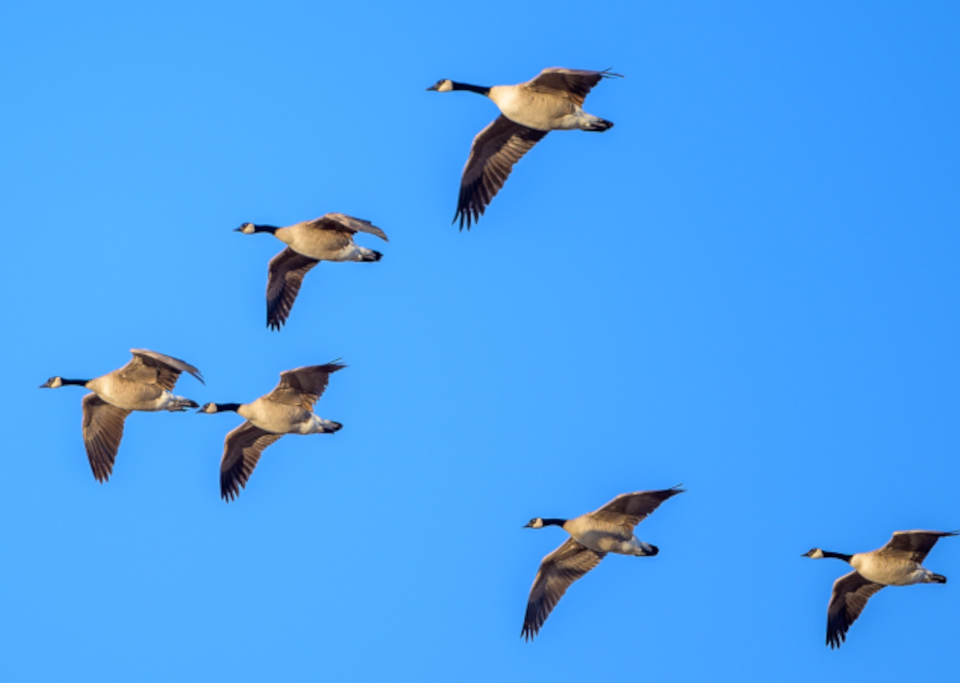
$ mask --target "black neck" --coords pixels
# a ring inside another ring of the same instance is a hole
[[[552,518],[544,518],[542,520],[544,526],[554,525],[562,527],[568,520],[564,519]]]
[[[844,554],[827,551],[823,551],[824,558],[833,558],[840,559],[844,561],[849,563],[853,555]]]
[[[217,403],[216,406],[218,411],[237,411],[242,404],[238,403]]]
[[[61,378],[61,385],[64,386],[69,385],[84,386],[91,380],[69,379],[65,379]]]
[[[489,95],[490,88],[451,81],[453,90],[464,90],[474,92],[485,96]]]
[[[267,225],[262,225],[254,224],[254,233],[267,233],[274,234],[279,228],[275,226]]]

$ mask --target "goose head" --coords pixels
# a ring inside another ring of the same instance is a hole
[[[43,384],[38,388],[60,388],[63,384],[63,378],[59,376],[55,376],[50,378]]]
[[[435,84],[427,89],[427,91],[448,92],[454,90],[453,82],[449,79],[441,79]]]
[[[238,227],[234,231],[240,232],[244,234],[254,234],[256,231],[256,226],[252,223],[247,222]]]
[[[823,551],[818,548],[814,548],[800,556],[807,557],[813,559],[823,559],[825,556]]]
[[[208,402],[199,408],[196,412],[211,414],[219,412],[219,409],[216,403]]]
[[[525,525],[521,528],[531,528],[538,529],[543,527],[544,525],[543,519],[538,517],[532,519]]]

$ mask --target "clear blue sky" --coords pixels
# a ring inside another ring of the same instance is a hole
[[[734,681],[946,679],[953,675],[960,610],[960,538],[941,541],[925,563],[951,583],[884,591],[874,598],[838,653],[823,646],[830,584],[847,566],[799,557],[814,545],[846,553],[877,548],[897,529],[960,527],[958,410],[960,290],[960,8],[954,3],[684,3],[164,3],[42,2],[6,4],[0,12],[3,230],[5,459],[0,489],[3,595],[0,659],[5,681],[262,680],[573,681],[629,678]],[[202,401],[247,401],[272,389],[281,370],[342,357],[350,367],[334,376],[317,412],[345,425],[335,436],[286,437],[266,451],[247,489],[229,506],[218,498],[218,467],[224,434],[239,423],[238,415],[133,414],[110,482],[94,482],[80,438],[80,389],[36,390],[50,375],[91,378],[127,363],[132,346],[153,349],[197,364],[208,383],[182,376],[177,393]],[[526,81],[547,66],[615,70],[627,77],[598,85],[585,109],[617,124],[607,134],[553,133],[526,156],[472,233],[450,225],[471,138],[497,114],[494,104],[471,93],[425,93],[440,77],[487,85]],[[566,538],[560,529],[520,530],[532,516],[574,517],[624,492],[680,484],[690,491],[666,503],[637,532],[662,550],[655,558],[610,557],[568,591],[532,645],[518,639],[526,598],[540,559]],[[230,232],[244,221],[284,225],[335,211],[371,220],[391,237],[360,242],[385,253],[380,264],[322,264],[309,274],[286,328],[271,334],[263,320],[267,261],[283,247],[276,239]]]

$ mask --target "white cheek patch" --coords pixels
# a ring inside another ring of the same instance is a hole
[[[438,92],[448,92],[453,90],[453,86],[451,80],[445,80],[438,89]]]

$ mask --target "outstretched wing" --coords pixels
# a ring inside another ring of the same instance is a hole
[[[167,391],[172,391],[181,373],[186,371],[202,383],[204,382],[197,368],[181,360],[159,353],[144,349],[131,349],[132,359],[118,371],[123,378],[132,381],[148,384],[155,384]]]
[[[322,230],[330,230],[348,233],[352,235],[358,232],[363,232],[372,234],[388,242],[388,238],[380,228],[373,225],[368,221],[351,217],[341,213],[328,213],[321,217],[310,222],[310,227]]]
[[[120,408],[106,402],[93,392],[84,396],[82,400],[82,432],[87,455],[95,478],[102,483],[109,479],[123,433],[125,419],[131,411]]]
[[[878,551],[882,554],[890,556],[903,557],[921,563],[939,539],[948,536],[955,536],[958,532],[947,532],[914,530],[912,531],[895,531],[889,542]]]
[[[526,88],[532,91],[552,94],[566,97],[578,105],[582,106],[586,96],[599,81],[604,78],[623,77],[619,74],[611,73],[609,69],[602,71],[578,70],[554,67],[545,69],[534,78],[524,84]]]
[[[828,610],[826,642],[832,648],[838,648],[845,640],[846,634],[850,627],[860,615],[870,597],[882,589],[883,585],[869,581],[855,570],[835,580]]]
[[[528,641],[535,637],[552,610],[571,584],[591,570],[602,560],[606,553],[597,552],[585,547],[571,538],[543,559],[530,591],[521,636]]]
[[[276,402],[299,406],[308,411],[312,411],[314,405],[327,387],[331,374],[348,366],[340,363],[334,362],[323,365],[307,366],[282,372],[280,382],[266,397]]]
[[[513,165],[540,140],[546,135],[548,131],[539,131],[514,122],[501,115],[474,137],[469,157],[463,171],[457,210],[453,222],[460,218],[460,230],[466,225],[467,229],[476,222],[510,175]]]
[[[230,502],[239,495],[241,488],[245,486],[255,467],[263,450],[284,435],[265,431],[247,421],[227,434],[220,469],[220,480],[221,496],[225,501]]]
[[[678,485],[669,489],[645,491],[622,494],[589,515],[598,520],[609,524],[622,526],[631,536],[635,526],[657,509],[662,502],[684,491]]]
[[[303,279],[307,272],[320,262],[315,259],[300,254],[288,247],[281,252],[270,261],[268,271],[267,295],[267,322],[269,327],[275,330],[279,330],[287,319],[300,289]]]

